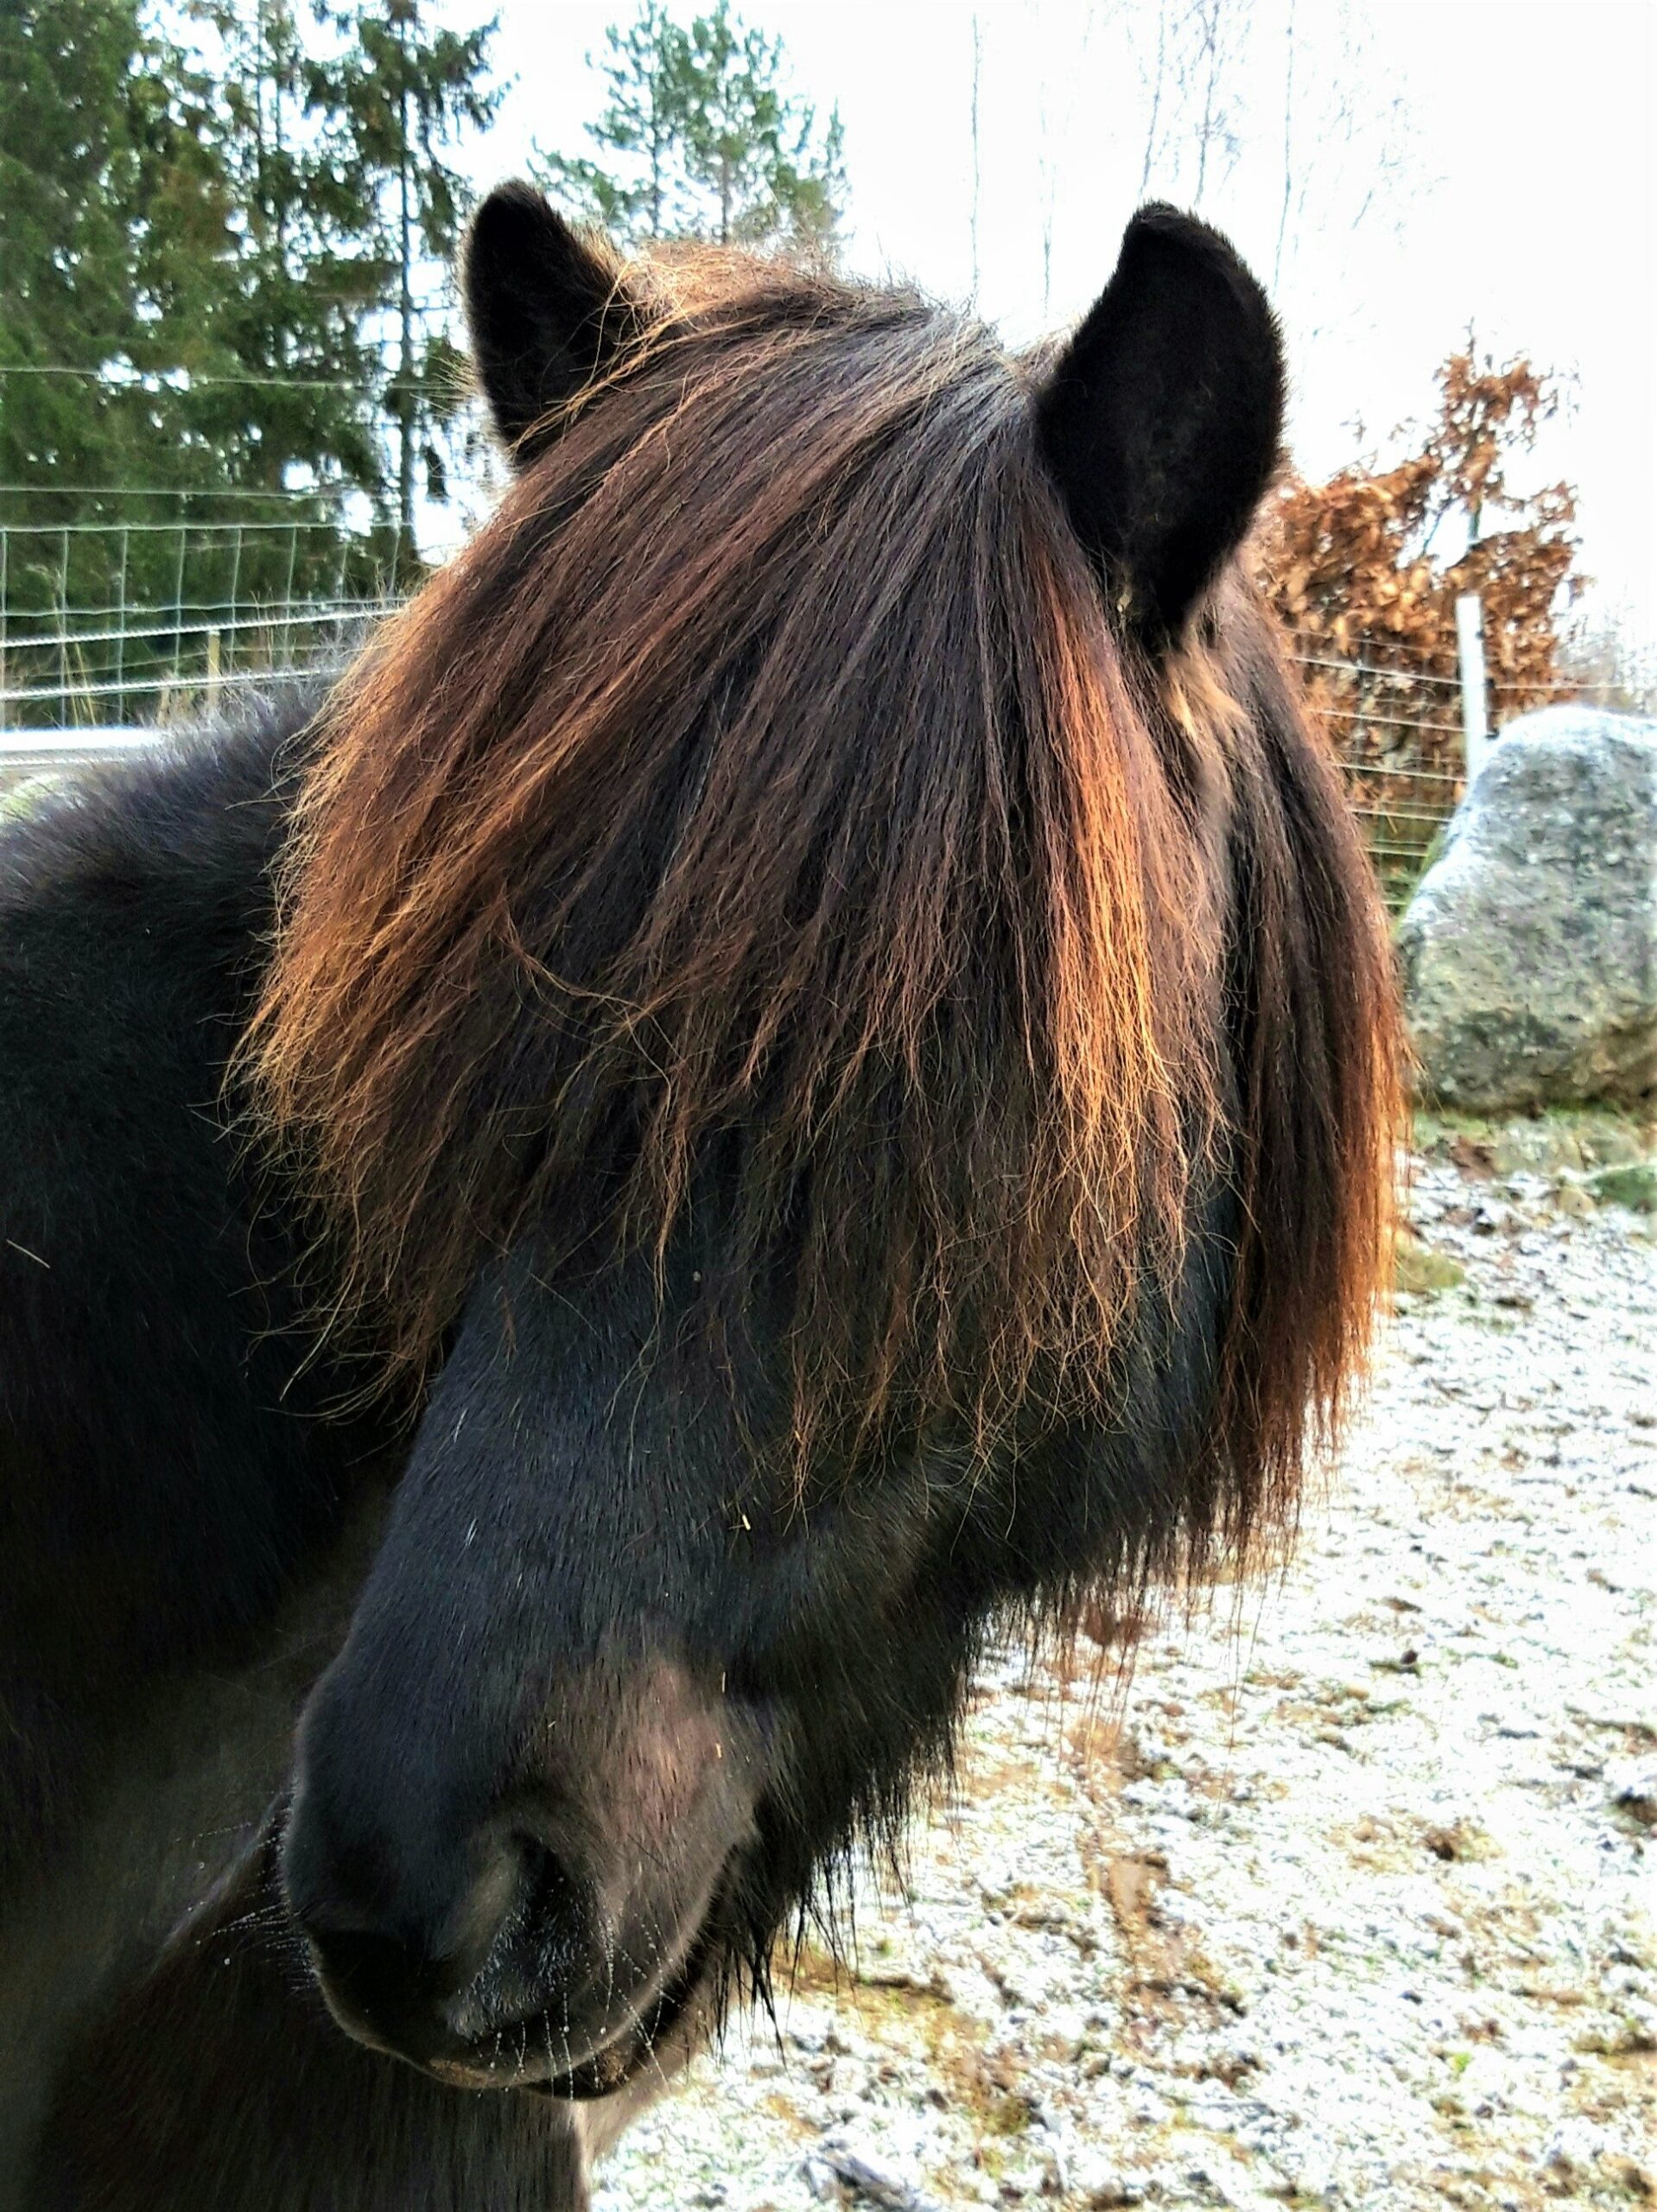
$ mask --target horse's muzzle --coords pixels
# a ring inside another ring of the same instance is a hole
[[[359,2041],[416,2065],[448,2083],[475,2088],[532,2087],[569,2100],[612,2094],[651,2058],[704,1996],[722,1955],[718,1892],[680,1930],[680,1940],[651,1961],[642,1929],[631,1946],[613,1942],[598,1930],[586,1947],[549,1934],[535,1892],[543,1875],[530,1855],[512,1904],[479,1957],[455,1952],[435,1962],[383,1934],[325,1926],[314,1910],[299,1914],[319,1986],[336,2022]],[[504,1896],[514,1885],[501,1878],[493,1886]]]
[[[506,1785],[486,1794],[458,1791],[438,1745],[409,1744],[395,1776],[365,1736],[348,1668],[324,1680],[303,1725],[295,1799],[283,1850],[283,1885],[330,2011],[348,2034],[449,2081],[473,2087],[550,2086],[562,2095],[605,2095],[632,2067],[633,2054],[676,2024],[714,1971],[734,1870],[752,1835],[754,1735],[739,1708],[712,1700],[682,1668],[660,1661],[562,1684],[555,1714],[510,1765]]]

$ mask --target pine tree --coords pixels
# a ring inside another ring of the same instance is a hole
[[[814,111],[778,89],[783,73],[783,44],[733,17],[727,0],[721,0],[711,15],[695,18],[689,29],[691,107],[685,138],[685,164],[690,181],[710,208],[708,234],[719,244],[784,245],[796,252],[828,257],[832,253],[837,199],[845,194],[842,132],[835,110],[817,143]]]
[[[692,227],[693,215],[682,159],[686,120],[694,106],[689,40],[657,0],[644,0],[631,24],[609,26],[605,35],[611,59],[603,66],[609,87],[608,105],[588,134],[600,146],[625,157],[626,176],[607,170],[591,158],[539,156],[540,173],[564,200],[613,236],[631,241],[672,237]]]
[[[80,626],[107,633],[143,607],[147,636],[98,646],[128,680],[200,661],[206,639],[199,620],[229,599],[271,606],[382,585],[394,557],[402,581],[412,569],[415,462],[425,441],[431,490],[443,490],[437,426],[460,390],[459,359],[441,323],[424,327],[414,296],[430,255],[447,261],[458,239],[461,183],[437,155],[459,129],[487,120],[495,99],[478,84],[488,35],[432,32],[414,0],[327,8],[311,0],[0,0],[0,486],[5,602],[13,616],[11,681],[73,679],[73,654],[16,651],[26,636],[49,637],[63,608],[109,609],[111,620]],[[365,493],[384,527],[366,539],[347,523],[349,494]],[[383,329],[390,314],[403,340],[388,396]],[[389,397],[397,469],[388,471],[384,417]],[[307,642],[283,620],[282,648]]]
[[[538,154],[537,175],[568,207],[632,245],[685,238],[784,251],[803,258],[832,260],[846,188],[842,132],[836,111],[819,130],[815,108],[787,91],[783,42],[745,24],[725,0],[684,26],[656,0],[644,0],[631,23],[611,26],[606,34],[607,104],[588,132],[596,156]]]
[[[326,60],[314,51],[292,0],[194,0],[192,13],[217,35],[220,75],[215,104],[215,146],[231,198],[233,254],[213,324],[230,370],[248,381],[217,386],[206,414],[233,481],[271,490],[308,480],[327,490],[348,486],[377,499],[384,488],[384,461],[375,423],[374,393],[380,354],[366,326],[384,289],[384,274],[359,243],[365,215],[333,162],[328,128],[340,119],[340,99]]]
[[[359,237],[380,277],[379,302],[393,319],[396,364],[384,395],[396,445],[396,568],[403,577],[416,567],[416,483],[423,461],[428,497],[447,497],[444,433],[457,410],[462,389],[462,361],[448,331],[449,305],[441,297],[421,299],[420,289],[442,283],[457,251],[470,195],[464,177],[444,156],[467,129],[486,127],[498,108],[503,89],[490,83],[490,54],[497,18],[464,34],[436,27],[423,0],[357,0],[357,5],[327,8],[325,18],[348,39],[347,49],[326,72],[327,90],[337,110],[327,139],[338,177],[359,211]]]
[[[48,654],[28,652],[20,641],[46,634],[68,606],[157,606],[180,598],[179,532],[153,526],[185,514],[189,494],[223,485],[222,455],[194,417],[193,374],[213,362],[213,268],[226,257],[226,197],[203,124],[211,87],[136,0],[10,0],[0,12],[0,522],[6,528],[4,595],[22,677],[44,674]]]
[[[145,52],[136,0],[10,0],[0,11],[0,482],[6,486],[90,485],[118,480],[129,430],[123,396],[100,381],[106,364],[130,361],[140,339],[138,262],[131,215],[138,193],[140,156],[126,90]],[[16,515],[9,488],[0,515]]]

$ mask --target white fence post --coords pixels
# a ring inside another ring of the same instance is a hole
[[[1455,602],[1465,760],[1465,780],[1470,788],[1479,771],[1489,742],[1487,682],[1481,598],[1476,591],[1460,594]]]

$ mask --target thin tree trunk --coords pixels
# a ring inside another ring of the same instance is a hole
[[[1274,255],[1273,283],[1274,291],[1279,284],[1292,187],[1292,115],[1295,48],[1295,0],[1289,0],[1286,34],[1286,58],[1284,118],[1283,154],[1284,172],[1282,197]]]
[[[397,564],[400,575],[411,565],[415,542],[415,468],[416,416],[414,310],[411,283],[412,213],[410,206],[409,97],[405,87],[401,97],[399,166],[400,335],[400,382],[398,396],[399,444],[398,498],[400,536]]]
[[[1043,296],[1042,315],[1044,327],[1051,313],[1051,265],[1057,182],[1054,164],[1054,140],[1056,136],[1051,106],[1051,78],[1044,69],[1039,81],[1038,96],[1038,174]]]
[[[969,213],[972,296],[975,302],[980,286],[979,228],[981,181],[980,92],[981,60],[981,37],[979,14],[974,10],[971,18],[973,54],[970,114],[971,157],[971,193]]]
[[[264,98],[265,82],[265,0],[257,0],[255,14],[254,93],[256,197],[257,211],[262,221],[267,216]]]
[[[1042,254],[1043,320],[1044,325],[1051,314],[1051,267],[1055,212],[1053,190],[1050,186],[1044,189],[1042,223]]]
[[[1203,109],[1199,141],[1199,165],[1193,207],[1200,209],[1203,201],[1213,115],[1213,102],[1218,68],[1218,20],[1222,0],[1199,0],[1198,15],[1208,64],[1203,96]]]
[[[1139,193],[1142,199],[1147,190],[1156,153],[1157,134],[1165,76],[1167,17],[1167,0],[1159,0],[1157,59]]]
[[[283,71],[284,56],[281,41],[282,23],[279,16],[276,27],[276,38],[270,56],[271,124],[273,147],[277,163],[278,191],[274,225],[278,268],[286,276],[286,191],[281,186],[281,160],[283,150]],[[283,362],[289,359],[284,344]]]

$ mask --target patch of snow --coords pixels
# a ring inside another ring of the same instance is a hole
[[[1127,1695],[1007,1652],[986,1670],[955,1802],[915,1834],[906,1899],[863,1884],[854,1974],[807,1969],[772,2030],[741,2031],[625,2139],[601,2176],[596,2212],[721,2201],[733,2212],[815,2212],[815,2207],[1187,2206],[1374,2208],[1374,2212],[1535,2212],[1560,2204],[1622,2209],[1657,2195],[1657,1433],[1652,1397],[1657,1277],[1648,1226],[1616,1210],[1561,1217],[1538,1178],[1511,1177],[1501,1205],[1453,1162],[1418,1161],[1410,1202],[1419,1226],[1467,1269],[1460,1287],[1400,1301],[1365,1421],[1324,1493],[1309,1498],[1292,1564],[1258,1586],[1220,1592],[1209,1620],[1148,1627]]]

